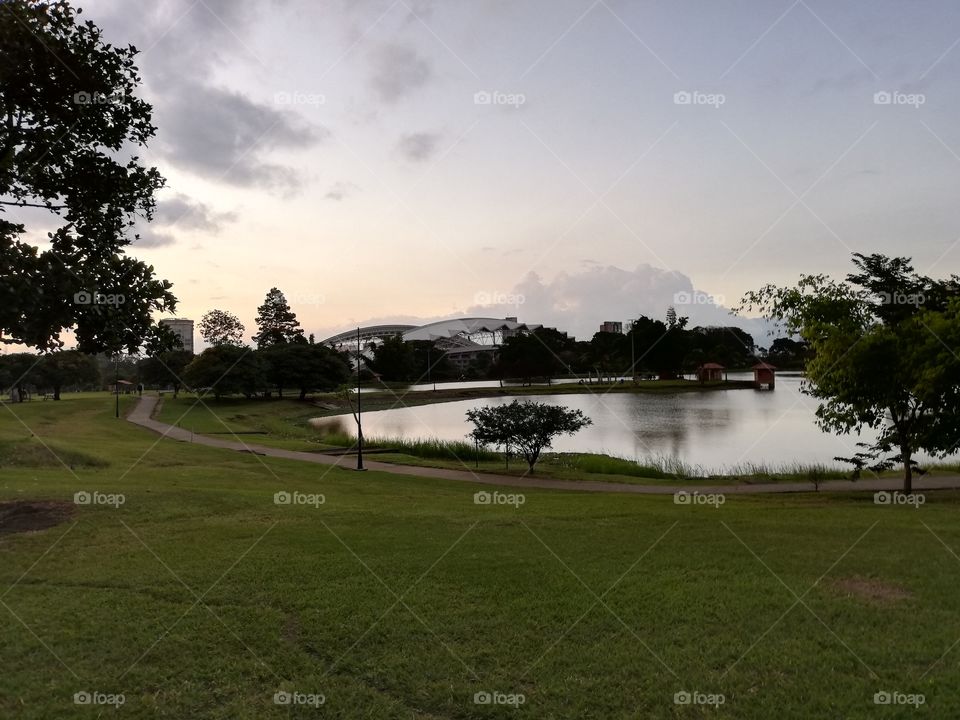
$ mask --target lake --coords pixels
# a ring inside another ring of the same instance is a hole
[[[529,399],[581,409],[594,423],[574,435],[556,439],[553,451],[604,453],[643,461],[647,458],[677,458],[688,465],[715,471],[757,462],[773,467],[795,462],[841,465],[833,461],[834,456],[852,456],[858,449],[856,435],[836,436],[821,432],[814,423],[817,400],[800,393],[802,378],[795,374],[778,374],[774,392],[745,389],[652,394],[616,393],[545,395]],[[446,440],[464,440],[471,427],[464,418],[467,408],[510,402],[513,398],[500,396],[363,413],[364,435],[370,437],[435,438]],[[336,423],[349,432],[356,430],[350,417],[318,419],[319,424]],[[730,374],[730,379],[748,379],[748,375]],[[447,383],[441,387],[459,386]]]

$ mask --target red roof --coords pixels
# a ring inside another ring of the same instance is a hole
[[[717,363],[711,363],[706,363],[701,366],[701,369],[725,369],[724,366]]]
[[[770,364],[764,362],[760,362],[752,367],[752,369],[759,369],[774,370],[777,368]]]

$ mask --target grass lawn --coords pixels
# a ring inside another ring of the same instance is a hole
[[[730,497],[719,507],[674,505],[670,497],[529,491],[522,506],[474,504],[474,485],[343,470],[168,441],[113,417],[108,395],[90,395],[0,408],[0,501],[69,501],[80,491],[124,496],[123,505],[59,505],[63,523],[31,533],[0,533],[0,717],[35,719],[108,717],[165,718],[859,718],[960,716],[960,557],[960,492],[930,493],[921,508],[874,505],[870,494]],[[81,691],[124,695],[123,707],[79,705],[72,698]],[[877,692],[924,695],[924,706],[873,704]],[[324,494],[323,505],[276,505],[274,493]],[[724,696],[720,706],[674,703],[681,692]],[[500,693],[499,700],[525,700],[517,706],[475,703],[476,693]],[[275,705],[278,691],[324,705]]]

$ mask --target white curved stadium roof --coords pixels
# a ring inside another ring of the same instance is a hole
[[[460,336],[467,336],[486,332],[490,333],[508,331],[532,331],[542,326],[531,325],[501,318],[459,318],[435,322],[408,330],[403,335],[404,340],[410,341],[419,340],[435,340],[452,338]]]

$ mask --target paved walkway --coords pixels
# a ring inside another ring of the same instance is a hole
[[[440,479],[509,487],[547,489],[588,492],[671,495],[681,490],[696,491],[700,493],[747,494],[812,492],[817,490],[811,482],[769,483],[707,486],[693,483],[681,485],[646,485],[593,481],[568,481],[531,477],[522,477],[439,468],[408,466],[365,460],[364,464],[367,469],[401,475]],[[151,418],[159,398],[145,395],[127,417],[128,421],[174,440],[241,452],[328,465],[337,465],[350,470],[355,466],[355,455],[326,455],[321,453],[294,451],[200,435]],[[820,487],[821,492],[899,490],[903,482],[896,478],[856,481],[836,480],[821,482]],[[946,476],[914,479],[914,490],[960,489],[960,476]]]

